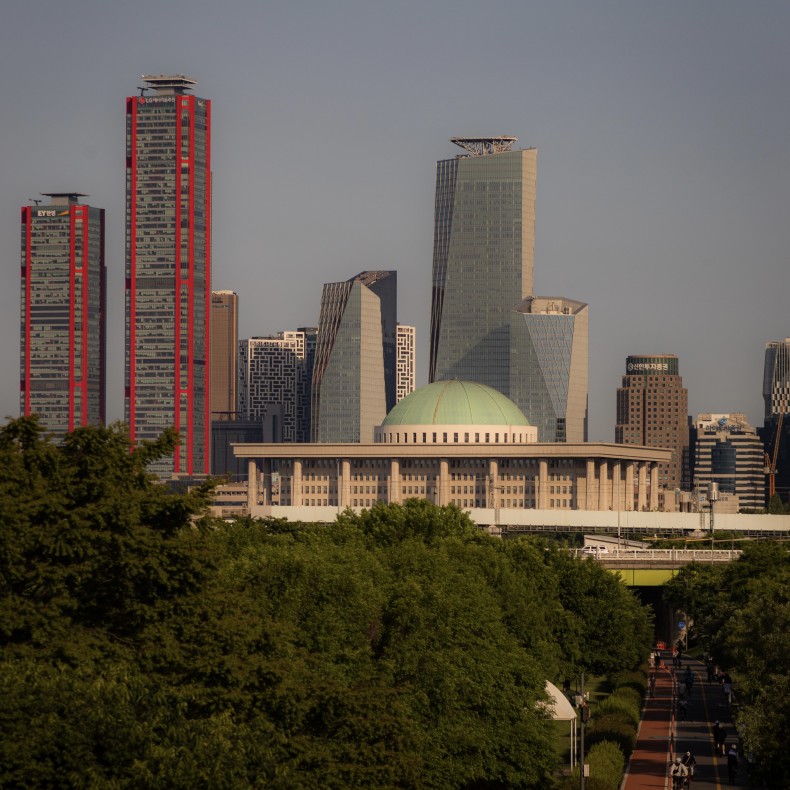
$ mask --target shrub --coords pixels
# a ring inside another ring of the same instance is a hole
[[[609,713],[621,713],[627,715],[634,728],[638,727],[641,718],[640,705],[627,695],[621,695],[619,692],[611,695],[598,704],[595,713],[594,719]]]
[[[590,775],[585,784],[587,790],[617,790],[622,779],[625,762],[624,754],[618,744],[610,741],[605,740],[596,744],[589,749],[587,756],[587,761],[590,765]]]
[[[592,718],[588,730],[588,742],[590,746],[606,741],[611,741],[618,745],[625,756],[629,756],[633,750],[636,738],[636,728],[630,715],[622,711],[613,710],[608,712],[601,712]]]
[[[646,672],[641,670],[628,671],[624,670],[613,675],[610,680],[613,689],[618,690],[624,688],[630,688],[638,693],[640,700],[645,696],[647,689],[647,681]]]

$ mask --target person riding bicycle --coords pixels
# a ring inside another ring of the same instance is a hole
[[[687,768],[688,773],[688,777],[687,781],[689,786],[691,785],[691,782],[694,775],[696,764],[696,760],[690,750],[688,750],[683,757],[682,760],[683,765]]]
[[[672,784],[673,790],[681,790],[689,774],[688,768],[684,765],[680,756],[678,756],[675,761],[670,770],[669,775],[672,780]]]

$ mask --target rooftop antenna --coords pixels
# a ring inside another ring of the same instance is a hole
[[[140,92],[140,96],[142,97],[145,95],[145,91],[151,90],[151,88],[147,86],[137,86],[137,88]]]
[[[32,203],[33,203],[37,206],[41,204],[42,202],[42,200],[41,199],[37,199],[29,198],[28,200]]]

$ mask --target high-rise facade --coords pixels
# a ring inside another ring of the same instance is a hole
[[[626,374],[622,379],[622,385],[617,391],[617,417],[615,433],[615,443],[672,449],[672,460],[668,463],[662,463],[659,468],[659,485],[666,489],[689,489],[689,452],[688,391],[683,385],[678,366],[678,358],[674,355],[655,355],[651,356],[628,356],[626,362]]]
[[[47,193],[50,203],[21,207],[21,301],[20,410],[23,415],[38,414],[43,426],[59,437],[80,426],[104,424],[105,418],[106,274],[104,255],[104,210],[90,206],[79,199],[85,196],[78,193]]]
[[[143,76],[151,94],[126,99],[126,345],[125,414],[133,443],[157,438],[166,427],[175,427],[183,441],[172,457],[152,465],[151,470],[163,476],[175,473],[197,474],[209,472],[210,398],[209,324],[211,289],[211,178],[210,163],[211,101],[188,94],[196,82],[184,76]]]
[[[513,309],[522,318],[524,326],[520,328],[521,346],[520,353],[512,357],[511,381],[518,383],[518,391],[531,406],[528,417],[537,428],[540,441],[568,442],[586,442],[588,435],[588,307],[585,303],[561,297],[529,297]]]
[[[763,446],[754,427],[749,424],[745,415],[741,413],[705,413],[697,416],[694,422],[692,447],[693,475],[693,485],[706,492],[709,483],[716,482],[721,492],[737,496],[739,510],[752,510],[765,508],[765,482]]]
[[[397,327],[397,339],[396,343],[397,349],[396,378],[396,403],[415,390],[415,362],[416,330],[414,326],[403,325],[399,323]]]
[[[537,151],[533,149],[511,150],[516,137],[463,138],[451,138],[466,154],[437,163],[436,181],[429,381],[456,379],[486,384],[513,400],[537,429],[540,442],[587,440],[587,305],[571,299],[536,297],[533,290]],[[550,306],[561,302],[560,314]]]
[[[223,290],[211,292],[210,317],[210,406],[211,420],[225,420],[235,418],[237,395],[238,323],[238,296],[234,291]]]
[[[767,342],[765,349],[763,383],[763,394],[765,406],[764,423],[760,433],[768,460],[768,466],[772,468],[773,474],[769,476],[767,493],[768,499],[776,492],[784,502],[790,502],[790,337],[783,340]]]
[[[373,432],[396,402],[396,350],[397,274],[393,271],[365,271],[344,282],[324,284],[322,293],[312,386],[312,442],[373,442]]]
[[[263,423],[264,441],[283,442],[307,442],[310,438],[310,420],[312,365],[315,352],[316,328],[301,328],[295,331],[284,331],[268,337],[244,339],[238,343],[238,410],[242,419],[249,421],[257,420]]]
[[[790,414],[790,337],[782,341],[773,341],[766,344],[765,353],[763,385],[763,395],[765,406],[765,418],[780,414]]]

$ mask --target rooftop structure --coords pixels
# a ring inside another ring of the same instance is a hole
[[[183,75],[142,75],[142,80],[155,90],[158,95],[183,95],[197,84],[196,81]]]
[[[498,136],[494,137],[451,137],[450,141],[475,156],[482,156],[510,151],[513,145],[518,139],[517,137],[507,136]]]

